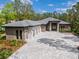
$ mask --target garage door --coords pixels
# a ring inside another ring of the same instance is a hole
[[[28,35],[28,39],[34,38],[33,37],[33,30],[31,30]]]

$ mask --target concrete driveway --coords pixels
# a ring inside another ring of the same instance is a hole
[[[76,48],[78,46],[79,42],[79,38],[75,36],[72,34],[66,33],[62,33],[56,32],[50,31],[52,32],[47,32],[41,33],[37,35],[33,38],[27,41],[29,42],[26,44],[12,55],[12,56],[9,57],[9,59],[78,59],[78,52]]]

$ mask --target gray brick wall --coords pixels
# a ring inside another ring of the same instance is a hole
[[[13,39],[17,39],[16,36],[16,30],[18,30],[19,32],[18,31],[19,37],[20,38],[20,30],[22,30],[22,39],[25,39],[25,29],[23,28],[11,28],[7,27],[5,28],[6,34],[6,39],[10,40],[8,39],[12,40]]]
[[[46,31],[46,25],[41,25],[41,31],[44,32]]]

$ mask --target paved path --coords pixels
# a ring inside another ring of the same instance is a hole
[[[28,41],[28,43],[26,44],[11,56],[9,59],[78,59],[78,52],[76,48],[77,47],[79,42],[79,38],[78,38],[75,36],[71,34],[64,33],[54,32],[43,32],[45,33],[40,33],[40,34],[35,36],[35,37]]]

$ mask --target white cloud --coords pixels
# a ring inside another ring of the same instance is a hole
[[[68,1],[67,6],[71,6],[70,7],[74,5],[75,3],[72,1]]]
[[[48,6],[52,7],[53,6],[55,5],[53,4],[48,4]]]
[[[73,1],[69,1],[65,3],[62,3],[63,6],[71,7],[77,3]]]
[[[67,12],[65,11],[69,8],[55,8],[55,11],[60,12]]]
[[[44,10],[41,10],[41,13],[46,13],[48,11]]]

